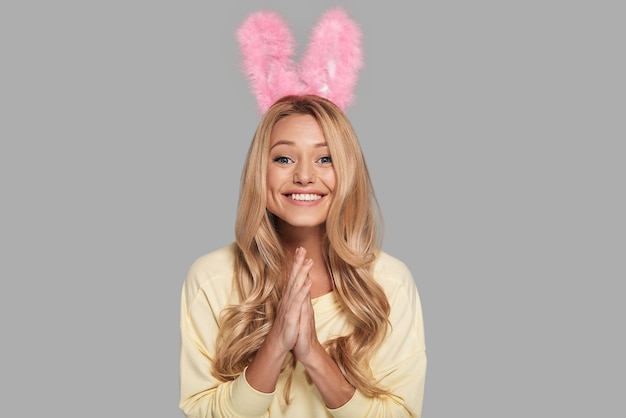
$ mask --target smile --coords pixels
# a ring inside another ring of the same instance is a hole
[[[285,196],[289,197],[293,200],[300,201],[313,201],[321,199],[324,195],[312,194],[292,194],[288,195]]]

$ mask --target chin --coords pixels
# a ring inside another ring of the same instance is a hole
[[[316,228],[325,225],[326,219],[320,219],[294,218],[286,217],[284,218],[279,218],[281,223],[287,224],[291,227],[296,228]]]

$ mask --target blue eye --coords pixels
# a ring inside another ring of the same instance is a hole
[[[332,158],[329,156],[324,156],[326,157],[321,157],[318,161],[322,164],[330,164],[332,162]]]
[[[289,164],[292,160],[288,157],[282,156],[278,156],[274,158],[273,161],[278,163],[281,164]]]

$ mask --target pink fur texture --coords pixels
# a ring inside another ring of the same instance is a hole
[[[306,85],[309,92],[328,98],[343,110],[353,102],[353,93],[358,77],[358,72],[363,65],[361,46],[361,33],[356,23],[339,7],[326,12],[313,30],[307,51],[304,56],[300,70],[300,76]]]
[[[292,34],[284,20],[277,13],[261,11],[251,14],[236,32],[243,58],[243,69],[249,80],[261,114],[265,113],[274,102],[285,95],[310,93],[319,95],[332,101],[343,110],[353,102],[354,90],[363,61],[361,46],[361,33],[356,23],[350,19],[345,11],[337,7],[324,13],[312,32],[307,50],[299,67],[293,61],[295,46]]]
[[[292,59],[295,49],[291,31],[281,17],[275,13],[262,11],[251,14],[238,30],[237,35],[243,57],[243,68],[251,83],[253,92],[257,99],[259,110],[263,113],[279,98],[291,92],[298,91],[300,82]]]

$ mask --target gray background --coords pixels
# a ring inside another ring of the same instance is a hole
[[[619,1],[340,1],[263,1],[126,1],[1,2],[0,11],[0,96],[1,268],[0,316],[2,335],[0,416],[129,417],[178,417],[178,326],[180,287],[188,266],[197,256],[231,242],[242,160],[259,118],[242,72],[234,31],[248,13],[263,8],[279,11],[293,27],[301,53],[310,30],[324,10],[341,3],[363,27],[365,63],[349,115],[359,135],[386,220],[384,249],[409,264],[422,297],[429,361],[423,417],[624,417],[624,310],[621,284],[625,275],[624,168],[625,113],[624,10]]]

